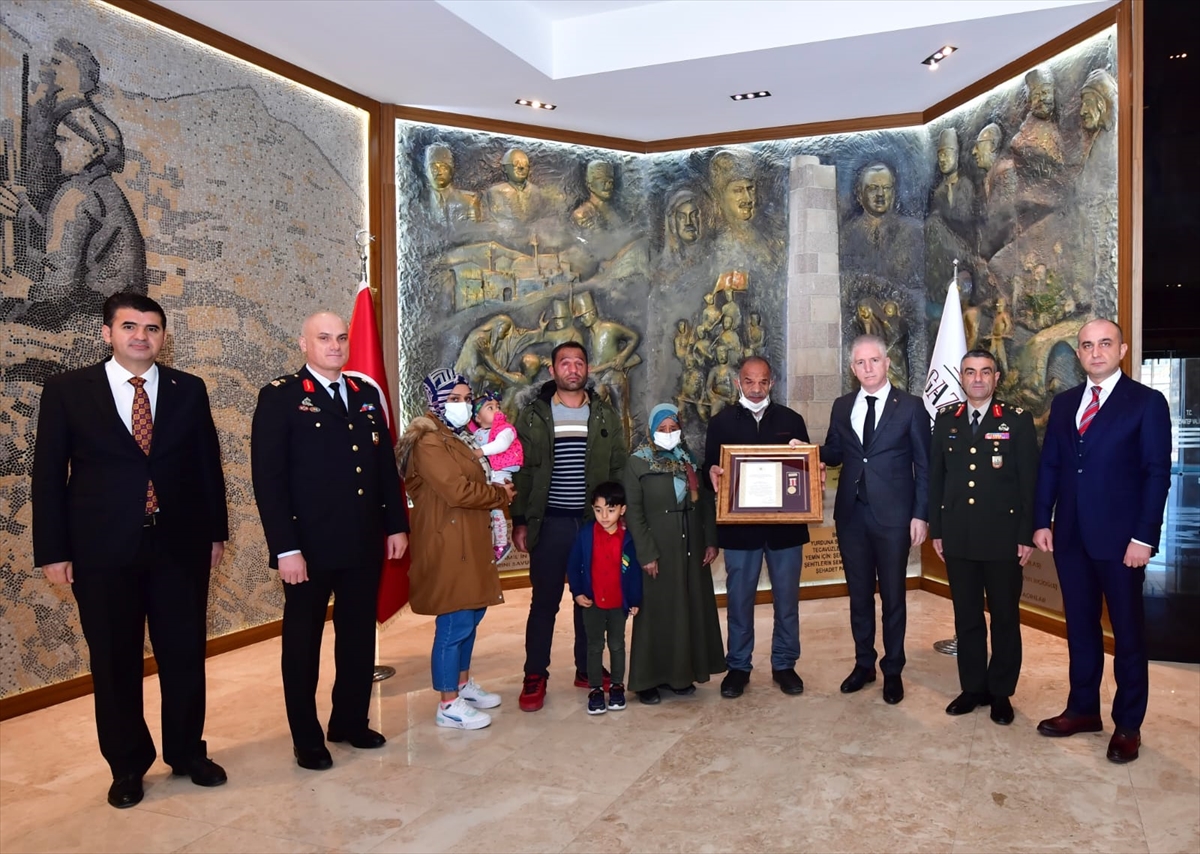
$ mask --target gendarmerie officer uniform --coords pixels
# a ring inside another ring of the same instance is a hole
[[[951,589],[958,643],[957,661],[962,691],[1005,699],[1015,692],[1022,658],[1019,613],[1023,576],[1017,553],[1018,544],[1032,546],[1033,508],[1039,454],[1034,423],[1030,413],[993,398],[980,413],[977,428],[972,426],[976,410],[969,404],[952,404],[939,409],[933,432],[930,465],[930,538],[941,539]],[[985,592],[991,617],[992,658],[988,662],[984,599]]]
[[[367,728],[374,664],[376,598],[388,535],[409,531],[385,408],[375,387],[342,374],[336,399],[327,384],[306,368],[275,380],[260,391],[251,434],[253,485],[273,569],[278,567],[279,557],[299,551],[306,561],[308,582],[284,585],[282,672],[288,719],[295,747],[301,750],[324,749],[324,740],[315,705],[322,633],[331,592],[335,596],[334,612],[336,680],[333,689],[329,731],[354,734]]]

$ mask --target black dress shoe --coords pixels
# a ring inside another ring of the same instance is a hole
[[[750,677],[750,672],[745,670],[730,669],[722,681],[720,691],[722,697],[727,698],[738,698],[742,695]]]
[[[971,692],[963,692],[946,707],[946,714],[953,716],[957,716],[971,713],[980,706],[987,705],[993,701],[990,695]]]
[[[203,787],[213,787],[222,785],[227,782],[227,776],[225,770],[219,765],[207,757],[202,757],[192,761],[184,766],[172,766],[172,772],[174,776],[189,776],[194,784]]]
[[[661,696],[658,687],[646,689],[637,692],[638,699],[642,704],[651,705],[659,704],[661,701]]]
[[[856,692],[860,690],[867,684],[876,681],[876,675],[873,669],[856,666],[851,673],[841,684],[840,689],[841,693],[847,694]]]
[[[897,674],[895,675],[885,675],[883,681],[884,683],[882,692],[885,703],[892,705],[897,704],[903,700],[904,696],[904,690],[901,675]]]
[[[113,780],[107,795],[107,800],[110,805],[119,809],[130,808],[141,802],[144,795],[142,775],[127,775]]]
[[[993,722],[1002,725],[1010,725],[1014,720],[1014,710],[1008,697],[996,697],[992,700],[990,717]]]
[[[803,693],[804,687],[802,679],[799,677],[794,668],[780,670],[774,670],[772,673],[773,680],[779,685],[782,692],[789,695],[798,695]]]
[[[693,696],[696,692],[696,688],[694,684],[691,684],[683,688],[675,688],[667,686],[676,696]]]
[[[1117,728],[1110,740],[1107,752],[1107,758],[1114,763],[1123,764],[1136,760],[1139,754],[1140,740],[1140,731]]]
[[[386,739],[382,734],[371,729],[365,727],[355,732],[343,733],[331,728],[327,734],[328,741],[336,743],[348,742],[352,746],[359,749],[375,749],[386,745]]]
[[[332,756],[324,746],[313,748],[294,748],[294,754],[299,767],[309,770],[325,770],[333,766]]]
[[[1076,715],[1065,711],[1061,715],[1041,721],[1037,726],[1037,730],[1041,735],[1049,737],[1068,737],[1078,733],[1100,732],[1104,728],[1100,715]]]

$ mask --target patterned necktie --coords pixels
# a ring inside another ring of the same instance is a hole
[[[348,411],[344,401],[343,401],[339,387],[339,383],[335,381],[330,383],[329,388],[332,398],[333,408],[344,417],[348,417]]]
[[[153,432],[153,422],[149,398],[144,386],[146,381],[143,377],[130,377],[129,382],[135,387],[131,419],[132,434],[139,447],[148,456],[150,452]],[[152,481],[148,481],[145,502],[145,514],[150,515],[159,511],[157,495]]]
[[[1092,399],[1083,413],[1078,429],[1079,435],[1083,437],[1100,408],[1100,399],[1101,387],[1097,385],[1092,387]]]
[[[977,437],[979,430],[981,421],[980,420],[980,414],[978,410],[972,412],[972,433],[973,437]]]

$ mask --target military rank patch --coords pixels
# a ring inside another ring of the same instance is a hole
[[[307,378],[302,381],[303,390],[307,393],[311,394],[315,392],[315,385],[312,380]]]
[[[320,408],[313,404],[312,400],[308,397],[305,397],[301,402],[298,408],[301,411],[306,412],[317,413],[321,412]]]

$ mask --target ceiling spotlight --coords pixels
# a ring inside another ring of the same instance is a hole
[[[761,91],[731,95],[730,98],[736,101],[759,99],[772,96],[770,92],[764,90]]]
[[[950,45],[944,45],[928,57],[921,62],[935,70],[938,63],[957,51],[957,47]]]
[[[936,71],[938,67],[938,61],[933,61],[928,64],[929,70]]]
[[[524,106],[532,108],[551,111],[557,109],[556,105],[535,100],[523,99],[516,99],[515,103],[518,105]]]

